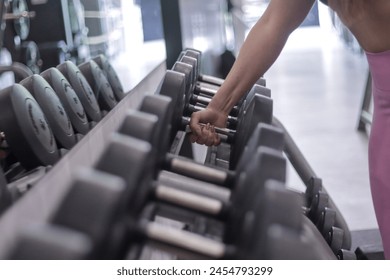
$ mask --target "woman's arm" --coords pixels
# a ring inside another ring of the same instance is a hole
[[[199,123],[209,123],[214,126],[226,126],[227,115],[233,107],[238,101],[269,68],[278,57],[292,31],[296,29],[304,19],[310,10],[315,0],[271,0],[269,5],[262,16],[250,31],[247,38],[241,48],[237,59],[223,84],[206,109],[201,112],[192,113],[190,126],[192,133],[191,140],[200,144],[213,145],[219,144],[219,139],[212,129],[199,126]]]

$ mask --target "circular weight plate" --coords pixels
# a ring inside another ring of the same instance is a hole
[[[85,111],[89,120],[97,122],[101,120],[102,115],[96,98],[89,84],[86,79],[75,64],[69,61],[67,61],[57,66],[57,69],[63,74],[70,84],[78,96]]]
[[[98,100],[101,109],[109,111],[116,106],[117,102],[111,87],[108,81],[99,67],[95,62],[91,60],[80,65],[79,68],[82,73],[85,77],[88,82],[91,86]]]
[[[89,127],[87,117],[84,109],[79,98],[69,83],[59,70],[55,68],[51,68],[41,73],[41,75],[52,87],[62,103],[69,117],[74,129],[76,133],[84,134],[88,133]]]
[[[0,130],[4,132],[8,144],[12,152],[25,168],[31,169],[41,165],[53,165],[59,158],[59,154],[55,140],[51,129],[42,110],[36,101],[26,88],[19,84],[16,84],[5,89],[0,92]]]
[[[36,74],[35,74],[20,82],[20,84],[26,87],[33,96],[40,106],[46,117],[56,139],[60,147],[71,149],[75,145],[76,141],[72,125],[68,116],[60,100],[52,88],[46,80],[42,77]]]
[[[174,108],[172,126],[171,136],[171,140],[173,139],[178,131],[181,127],[182,123],[182,119],[185,103],[185,75],[171,70],[167,70],[164,78],[160,88],[159,94],[165,96],[172,98]]]
[[[126,95],[124,92],[123,87],[116,72],[108,60],[104,55],[100,55],[92,59],[99,65],[111,86],[117,100],[118,101],[122,100],[125,96]]]
[[[15,31],[19,37],[23,40],[24,40],[28,37],[30,28],[30,19],[27,17],[21,17],[18,19],[14,20],[14,27]],[[25,0],[13,0],[12,3],[12,13],[16,15],[20,15],[20,14],[28,12],[28,8],[27,4]]]

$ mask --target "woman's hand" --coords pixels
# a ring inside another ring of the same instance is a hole
[[[201,111],[193,113],[191,116],[190,125],[191,132],[190,139],[192,143],[196,143],[204,145],[209,146],[219,145],[221,141],[219,135],[215,131],[215,127],[219,127],[222,128],[226,127],[227,116],[221,112],[208,107]]]

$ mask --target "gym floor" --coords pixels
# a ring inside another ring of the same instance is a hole
[[[266,74],[267,86],[271,88],[274,101],[274,115],[284,124],[318,176],[322,179],[325,187],[345,218],[353,234],[353,242],[355,246],[364,243],[379,243],[380,239],[370,193],[367,156],[368,146],[368,133],[358,132],[357,127],[358,117],[366,82],[368,67],[364,55],[352,51],[342,42],[334,31],[316,27],[307,27],[296,30],[291,36],[286,46],[278,60]],[[291,166],[288,175],[288,186],[300,190],[304,190],[302,183]]]

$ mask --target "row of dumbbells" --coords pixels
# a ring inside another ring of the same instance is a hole
[[[235,144],[232,145],[233,149],[242,150],[238,154],[240,158],[239,163],[233,163],[239,166],[235,171],[227,171],[207,168],[201,165],[166,154],[166,142],[170,143],[170,140],[162,141],[164,135],[171,135],[176,134],[176,130],[182,127],[183,119],[183,104],[180,104],[182,98],[187,93],[185,84],[186,80],[186,76],[182,74],[177,76],[175,71],[168,71],[165,76],[160,89],[161,95],[165,92],[177,94],[171,98],[160,96],[147,97],[141,106],[140,110],[146,112],[150,112],[157,115],[159,120],[165,120],[170,119],[167,126],[172,128],[167,130],[165,121],[161,121],[164,125],[163,134],[148,140],[148,142],[157,141],[155,147],[158,154],[156,164],[168,170],[158,171],[158,179],[160,183],[167,184],[188,192],[188,188],[192,188],[189,193],[193,195],[189,199],[187,193],[187,201],[191,201],[194,206],[192,206],[193,210],[200,211],[210,216],[210,212],[222,217],[226,217],[231,210],[225,210],[230,208],[223,203],[231,204],[232,194],[240,191],[238,177],[244,176],[245,172],[239,169],[246,169],[249,160],[252,162],[253,149],[245,154],[243,151],[248,149],[246,143],[250,137],[245,135],[253,132],[247,128],[241,130],[239,125],[236,133],[230,130],[228,140]],[[269,123],[272,118],[272,104],[267,99],[257,98],[252,106],[263,113],[263,120]],[[123,125],[120,130],[124,129],[124,133],[131,128],[138,127],[146,122],[139,117],[126,118],[127,126]],[[284,141],[274,137],[268,136],[271,148],[281,151]],[[251,123],[252,128],[258,124],[253,109],[244,115],[247,123]],[[172,195],[172,189],[164,192],[164,186],[158,188],[155,193],[160,195],[159,199],[165,200]],[[198,195],[202,194],[213,199],[217,198],[223,202],[209,204],[207,199],[200,203]],[[252,140],[252,147],[256,147],[261,144],[254,144],[261,140]],[[159,129],[154,129],[145,134],[150,136]],[[262,180],[253,175],[252,181],[259,182]],[[280,215],[284,215],[289,212],[275,211]],[[187,177],[172,172],[172,170],[179,173],[184,173]],[[189,179],[188,176],[194,177],[202,181]],[[297,258],[300,248],[294,251]],[[104,157],[106,162],[112,162],[108,157]],[[172,113],[178,108],[180,109],[178,114]],[[233,187],[232,191],[225,188],[225,186]],[[283,173],[283,168],[274,168]],[[258,165],[254,170],[258,171],[261,169]],[[213,185],[205,183],[205,181],[211,181]],[[219,205],[219,210],[215,210],[215,205]],[[139,138],[142,136],[129,134],[135,137]],[[172,213],[172,211],[167,211],[165,206],[165,213]],[[210,210],[210,205],[214,205],[212,210]],[[274,131],[269,135],[276,135]],[[167,133],[170,129],[173,133]],[[199,201],[195,204],[193,201]],[[167,113],[170,117],[166,117]],[[243,138],[247,138],[244,142]],[[178,201],[176,197],[174,201]],[[145,203],[141,200],[141,204]]]
[[[11,86],[0,91],[0,113],[1,151],[4,158],[2,162],[5,176],[8,183],[19,180],[29,173],[34,173],[38,177],[45,173],[45,169],[53,165],[101,120],[125,95],[120,82],[108,59],[101,55],[89,61],[78,66],[69,61],[44,71],[39,75],[35,74]],[[11,188],[11,194],[7,193],[7,186],[1,186],[0,209],[4,210],[11,201],[17,199],[20,195],[21,190],[17,188]],[[38,169],[43,172],[34,172]]]
[[[51,222],[51,226],[60,226],[83,235],[88,245],[80,248],[91,248],[84,251],[82,258],[118,258],[139,256],[141,245],[146,240],[179,254],[210,258],[329,258],[333,255],[327,251],[328,246],[321,246],[322,237],[308,238],[307,227],[303,227],[300,197],[284,188],[286,162],[282,154],[283,132],[268,124],[272,118],[272,102],[254,102],[270,108],[263,111],[267,122],[257,121],[252,131],[237,128],[237,133],[229,132],[230,139],[234,139],[232,148],[241,150],[236,168],[229,171],[204,166],[187,159],[180,158],[169,152],[172,135],[182,128],[183,112],[182,98],[185,94],[185,75],[174,75],[175,71],[166,71],[159,93],[171,92],[173,98],[162,95],[146,96],[138,111],[129,112],[115,136],[101,156],[90,176],[85,174],[75,181]],[[151,221],[157,213],[172,219],[184,220],[186,231],[176,231]],[[22,252],[26,242],[54,249],[59,247],[35,237],[46,235],[41,232],[24,238],[12,253],[15,258]],[[100,187],[107,188],[110,178],[109,173],[124,180],[125,190],[115,197],[106,192],[116,188],[110,187],[105,191],[99,191]],[[62,233],[47,239],[66,243]],[[249,123],[254,122],[253,110],[245,115]],[[216,220],[222,223],[222,229],[215,230]],[[121,238],[113,240],[112,234],[118,234],[117,227]],[[53,234],[52,229],[45,234]],[[88,213],[94,214],[93,220]]]
[[[235,175],[234,189],[230,190],[224,186],[211,185],[200,180],[194,185],[195,180],[182,176],[164,168],[165,159],[174,157],[167,152],[170,148],[161,149],[162,143],[170,142],[170,128],[176,120],[168,118],[175,104],[170,98],[156,95],[145,97],[138,111],[130,110],[94,166],[78,173],[64,198],[48,223],[43,226],[31,227],[21,234],[9,254],[9,258],[24,259],[42,258],[137,259],[142,255],[144,244],[169,252],[182,258],[245,259],[328,258],[326,247],[319,251],[312,248],[315,241],[306,237],[300,205],[300,196],[286,189],[283,183],[286,172],[286,163],[281,150],[273,147],[275,142],[283,143],[283,133],[268,124],[259,123],[245,148],[245,156],[237,165],[244,165],[239,175]],[[185,225],[179,230],[154,220],[159,216],[179,221]],[[147,113],[155,104],[163,105],[165,116]],[[203,166],[190,160],[176,157],[180,162]],[[177,181],[174,185],[163,179],[171,176]],[[71,239],[78,243],[71,246]],[[244,160],[250,155],[250,163]],[[214,167],[215,172],[223,172]],[[214,229],[208,231],[207,225]],[[213,167],[207,167],[211,173]],[[199,220],[204,225],[199,227]],[[188,189],[192,183],[193,190]]]
[[[190,49],[182,52],[171,70],[167,72],[161,87],[160,94],[169,96],[173,99],[178,99],[176,110],[178,123],[177,128],[181,124],[188,123],[189,118],[181,117],[191,114],[193,111],[202,109],[199,103],[200,96],[206,101],[202,100],[202,104],[207,104],[207,95],[211,98],[218,88],[219,80],[215,81],[212,87],[209,83],[203,82],[208,79],[199,73],[200,52]],[[230,151],[229,164],[229,169],[235,169],[240,158],[243,154],[243,150],[251,133],[259,122],[271,124],[272,120],[272,106],[271,91],[265,87],[265,80],[261,78],[233,109],[230,118],[230,127],[235,129],[235,131],[223,129],[219,131],[224,134],[226,141],[233,144]],[[304,195],[305,202],[303,206],[304,212],[317,227],[335,253],[344,246],[344,234],[343,230],[335,226],[336,213],[328,204],[329,196],[323,191],[321,179],[313,178],[312,185]],[[219,184],[226,184],[216,174],[215,178],[209,174],[209,178],[205,179],[200,176],[195,177],[212,183]],[[187,171],[184,175],[194,177],[194,168]],[[283,149],[283,145],[279,142],[274,142],[278,149]]]

